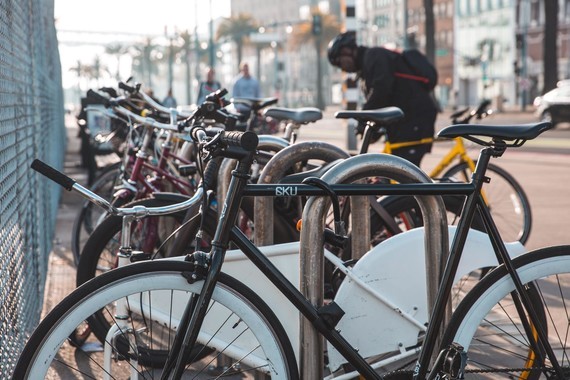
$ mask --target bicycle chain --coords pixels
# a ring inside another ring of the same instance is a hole
[[[507,373],[514,372],[522,372],[520,373],[529,372],[535,370],[545,371],[552,372],[552,370],[545,367],[527,367],[523,368],[511,368],[489,369],[468,370],[464,373],[470,373],[474,374],[483,373],[498,373],[503,372]],[[400,369],[402,370],[395,370],[387,373],[382,377],[387,380],[407,380],[412,379],[413,374],[413,370]]]

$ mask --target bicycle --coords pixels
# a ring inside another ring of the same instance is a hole
[[[529,201],[521,185],[504,169],[491,163],[488,168],[489,175],[491,182],[485,186],[483,195],[491,210],[498,224],[503,237],[507,241],[519,241],[524,245],[529,238],[532,222],[532,215]],[[462,138],[444,139],[425,138],[415,141],[393,143],[386,139],[386,131],[370,122],[372,134],[380,138],[384,137],[383,153],[391,154],[396,149],[424,144],[448,142],[454,142],[449,150],[429,173],[430,177],[439,179],[443,181],[453,181],[468,182],[477,162],[469,156]],[[422,219],[418,208],[412,198],[388,197],[380,201],[380,205],[385,208],[394,219],[399,220],[402,228],[407,229],[418,226],[417,222]],[[451,114],[452,124],[468,124],[474,116],[478,121],[485,118],[492,113],[488,108],[490,102],[485,100],[476,108],[469,112],[469,107]],[[451,225],[457,222],[463,199],[455,197],[445,197],[446,207],[449,212],[448,216]],[[378,213],[375,213],[371,222],[375,231],[380,231],[378,235],[384,235],[382,226],[386,226],[386,217],[378,219]],[[341,118],[349,118],[350,111],[339,111],[334,117]],[[367,151],[370,141],[363,139],[362,150]],[[368,122],[366,118],[361,116],[361,121]],[[388,234],[394,234],[393,226]]]
[[[154,128],[161,125],[175,125],[179,117],[189,115],[183,114],[179,115],[177,111],[168,109],[155,103],[151,97],[139,91],[140,85],[133,87],[120,83],[119,87],[126,90],[132,95],[140,96],[145,103],[155,108],[157,113],[168,114],[170,119],[164,123],[160,121],[145,124],[140,121],[154,120],[141,117],[137,119],[142,130],[138,135],[139,146],[135,154],[134,147],[125,146],[129,151],[125,152],[123,161],[118,163],[102,173],[92,186],[92,190],[108,199],[112,199],[119,204],[125,204],[131,201],[145,198],[154,192],[166,190],[172,188],[179,193],[188,195],[194,192],[195,182],[191,177],[193,173],[190,167],[190,163],[185,142],[179,147],[180,154],[174,152],[175,148],[173,132],[167,132],[164,137],[155,136]],[[77,266],[83,244],[92,233],[105,216],[92,203],[85,201],[75,219],[72,230],[72,250],[74,261]],[[131,103],[124,105],[125,99],[115,98],[118,103],[122,105],[115,113],[109,113],[110,117],[119,118],[126,118],[130,125],[137,115],[127,108]],[[155,147],[155,157],[151,161],[150,151],[152,143],[156,145],[161,141],[160,148]],[[178,165],[187,165],[183,173],[179,172]],[[178,197],[170,197],[175,201],[179,201]],[[150,240],[146,245],[155,245]],[[111,100],[102,98],[100,102],[107,101]],[[92,92],[92,97],[97,97],[96,93]],[[138,107],[139,113],[143,112],[142,108]]]
[[[297,367],[289,342],[274,314],[238,283],[234,283],[219,271],[230,235],[247,256],[317,329],[350,363],[349,367],[342,367],[340,371],[354,369],[369,379],[381,378],[356,350],[337,332],[337,323],[342,314],[335,302],[318,308],[305,299],[234,225],[241,195],[278,195],[284,188],[278,185],[247,185],[247,175],[255,147],[253,134],[221,133],[206,145],[211,151],[227,150],[240,157],[217,229],[212,251],[208,254],[198,251],[183,261],[158,261],[129,265],[98,277],[78,289],[47,317],[30,340],[17,367],[16,375],[25,378],[28,367],[40,369],[43,376],[55,346],[59,347],[73,328],[66,321],[76,323],[109,304],[110,300],[143,290],[145,305],[139,295],[131,297],[131,313],[123,315],[128,319],[140,314],[142,306],[146,305],[144,316],[147,321],[160,320],[170,330],[179,332],[173,340],[172,356],[167,359],[166,371],[174,370],[175,378],[192,360],[189,356],[199,345],[194,344],[197,338],[203,344],[222,349],[221,341],[229,342],[227,355],[243,359],[240,363],[268,372],[275,378],[298,378]],[[325,191],[318,186],[300,184],[290,187],[299,195],[331,195],[330,190],[339,195],[357,194],[458,194],[467,195],[464,212],[458,226],[450,256],[426,334],[417,336],[419,357],[413,377],[424,378],[430,368],[429,378],[434,378],[443,372],[449,375],[463,373],[464,349],[469,352],[471,339],[486,314],[498,299],[512,296],[517,304],[519,299],[529,313],[530,323],[524,312],[519,315],[522,324],[528,332],[526,338],[532,348],[523,350],[523,364],[516,371],[535,375],[539,372],[555,371],[561,379],[567,369],[561,369],[544,330],[544,322],[555,322],[538,314],[531,304],[549,301],[553,298],[537,298],[531,293],[541,289],[537,281],[542,276],[569,272],[568,247],[542,249],[520,257],[511,262],[480,192],[487,164],[492,156],[501,156],[507,146],[518,146],[550,127],[546,122],[530,126],[486,127],[468,125],[448,127],[439,134],[448,137],[464,136],[486,146],[482,151],[471,183],[355,185],[329,185]],[[498,257],[504,263],[474,287],[470,302],[462,302],[450,323],[442,344],[444,356],[440,355],[433,368],[430,364],[452,281],[475,209],[480,210]],[[221,327],[222,336],[218,342],[208,338],[216,329],[202,319],[221,315],[207,313],[211,299],[223,302],[239,315],[229,323],[234,327],[249,323],[249,328],[262,341],[263,353],[243,356],[260,347],[230,340],[227,325]],[[134,328],[116,330],[118,339],[107,339],[109,356],[113,345],[119,358],[130,360],[133,367],[140,359],[137,354],[138,340],[149,331],[138,330]],[[181,289],[189,300],[185,311],[178,310],[175,323],[156,315],[157,311],[169,312],[169,305],[150,307],[148,302],[168,302],[173,294],[166,289]],[[67,188],[82,189],[66,177],[54,178]],[[363,155],[346,160],[347,166],[361,160]],[[194,137],[203,142],[201,129],[194,129]],[[160,289],[165,291],[157,297],[149,297],[151,291]],[[487,295],[481,302],[471,302],[481,294]],[[134,342],[129,346],[117,347],[118,342]],[[454,340],[465,344],[464,348],[451,344]],[[490,137],[491,141],[480,140],[474,136]],[[537,285],[522,285],[535,280]],[[521,268],[520,275],[513,268]],[[388,376],[399,376],[400,371]]]

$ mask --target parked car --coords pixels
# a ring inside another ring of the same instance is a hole
[[[539,97],[535,98],[534,103],[537,114],[542,121],[550,121],[555,125],[562,122],[570,122],[570,80],[562,80],[564,81],[559,81],[556,88]]]

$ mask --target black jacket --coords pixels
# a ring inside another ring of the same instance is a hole
[[[357,64],[360,69],[358,73],[366,100],[363,109],[375,109],[390,106],[400,107],[405,115],[403,121],[387,128],[389,142],[395,142],[410,141],[433,136],[434,132],[434,126],[438,110],[434,101],[429,93],[420,82],[395,76],[394,72],[412,73],[399,53],[380,47],[369,48],[358,47]]]

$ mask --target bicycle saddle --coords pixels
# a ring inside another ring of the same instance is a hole
[[[335,113],[335,118],[346,119],[350,118],[355,119],[361,121],[373,121],[379,124],[387,125],[396,122],[400,120],[405,116],[402,110],[396,107],[386,107],[381,109],[371,110],[339,111]]]
[[[548,122],[539,122],[541,123],[536,123],[512,125],[490,125],[468,124],[458,124],[449,126],[443,129],[438,133],[438,137],[452,138],[457,137],[482,136],[494,138],[507,141],[518,140],[530,140],[535,138],[543,132],[552,128],[552,123]]]
[[[322,112],[318,108],[310,107],[306,107],[293,109],[280,107],[271,107],[266,109],[263,113],[264,116],[268,116],[278,120],[288,120],[294,122],[298,124],[304,124],[316,121],[322,119]]]
[[[266,98],[231,98],[231,102],[235,104],[242,104],[252,108],[252,110],[256,111],[277,103],[279,98],[271,97]]]

